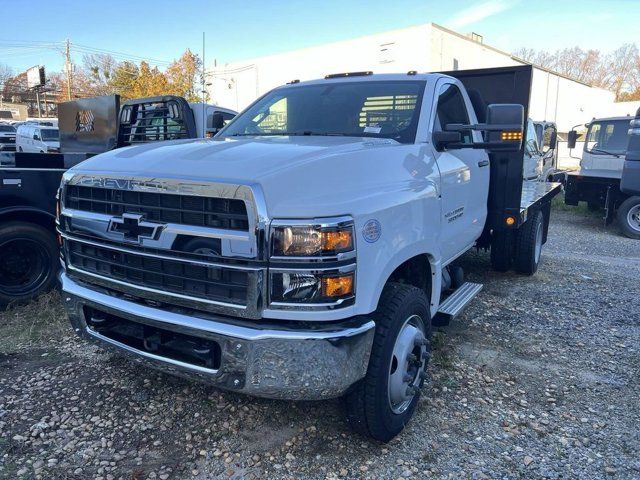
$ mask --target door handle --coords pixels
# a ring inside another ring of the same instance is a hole
[[[489,160],[485,159],[486,160],[482,160],[478,161],[478,167],[484,167],[489,165]]]

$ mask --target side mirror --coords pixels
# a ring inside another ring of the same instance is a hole
[[[549,150],[555,150],[557,145],[557,132],[555,129],[551,134],[548,147],[549,147]]]
[[[519,104],[492,104],[487,106],[487,127],[483,130],[487,131],[486,138],[486,148],[489,150],[512,151],[517,151],[521,149],[524,135],[524,107]]]
[[[217,131],[218,130],[222,129],[224,126],[224,119],[221,113],[217,112],[213,114],[212,119],[212,128]]]
[[[449,146],[455,148],[455,144],[460,144],[462,140],[462,136],[460,132],[454,131],[434,131],[433,134],[433,142],[434,146],[437,151],[441,151],[445,149]]]
[[[484,132],[484,141],[479,143],[459,144],[450,145],[449,148],[471,148],[493,150],[498,151],[519,151],[522,145],[524,126],[524,106],[517,104],[492,104],[487,106],[486,114],[487,122],[480,124],[447,124],[443,127],[445,132],[455,132],[460,133],[474,130]]]
[[[578,132],[574,130],[572,130],[568,132],[567,141],[567,145],[569,149],[574,149],[576,146],[576,144],[578,136]]]

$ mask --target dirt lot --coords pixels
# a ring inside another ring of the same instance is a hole
[[[468,254],[462,261],[470,279],[486,284],[483,293],[453,325],[438,332],[434,340],[437,350],[418,411],[404,433],[387,445],[376,444],[350,433],[343,420],[340,401],[297,404],[248,398],[150,371],[76,339],[65,321],[56,294],[0,315],[0,478],[64,478],[140,479],[147,478],[422,478],[428,475],[437,478],[640,478],[640,354],[640,243],[621,237],[615,227],[606,231],[593,213],[556,209],[540,273],[532,278],[487,272],[487,254]]]

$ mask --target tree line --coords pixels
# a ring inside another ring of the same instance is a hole
[[[66,71],[47,73],[47,81],[42,91],[54,108],[55,103],[66,101],[70,91],[71,99],[103,95],[119,94],[123,100],[134,98],[163,95],[179,95],[191,102],[202,101],[201,83],[202,79],[202,62],[199,56],[188,49],[163,71],[147,62],[117,61],[111,54],[87,54],[83,56],[82,64],[75,67],[72,72],[70,90]],[[26,72],[15,74],[8,66],[0,64],[0,92],[5,102],[26,103],[32,105],[35,101],[35,93],[27,88]],[[209,96],[205,93],[205,102]]]
[[[554,51],[555,52],[523,48],[514,52],[515,56],[533,64],[559,73],[574,79],[614,92],[616,96],[616,101],[623,101],[640,100],[640,53],[636,44],[626,44],[607,54],[595,49],[585,50],[579,47],[568,48]]]

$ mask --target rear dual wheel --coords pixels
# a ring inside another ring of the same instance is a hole
[[[514,259],[514,267],[517,272],[528,275],[532,275],[537,271],[540,261],[544,237],[544,216],[541,211],[537,211],[528,221],[524,223],[518,232],[515,258]]]
[[[429,301],[424,291],[416,287],[392,283],[385,288],[375,315],[376,328],[367,373],[364,378],[357,383],[346,397],[347,418],[352,428],[363,435],[386,443],[400,433],[412,416],[419,400],[421,389],[423,385],[430,352],[431,323],[430,318]]]

